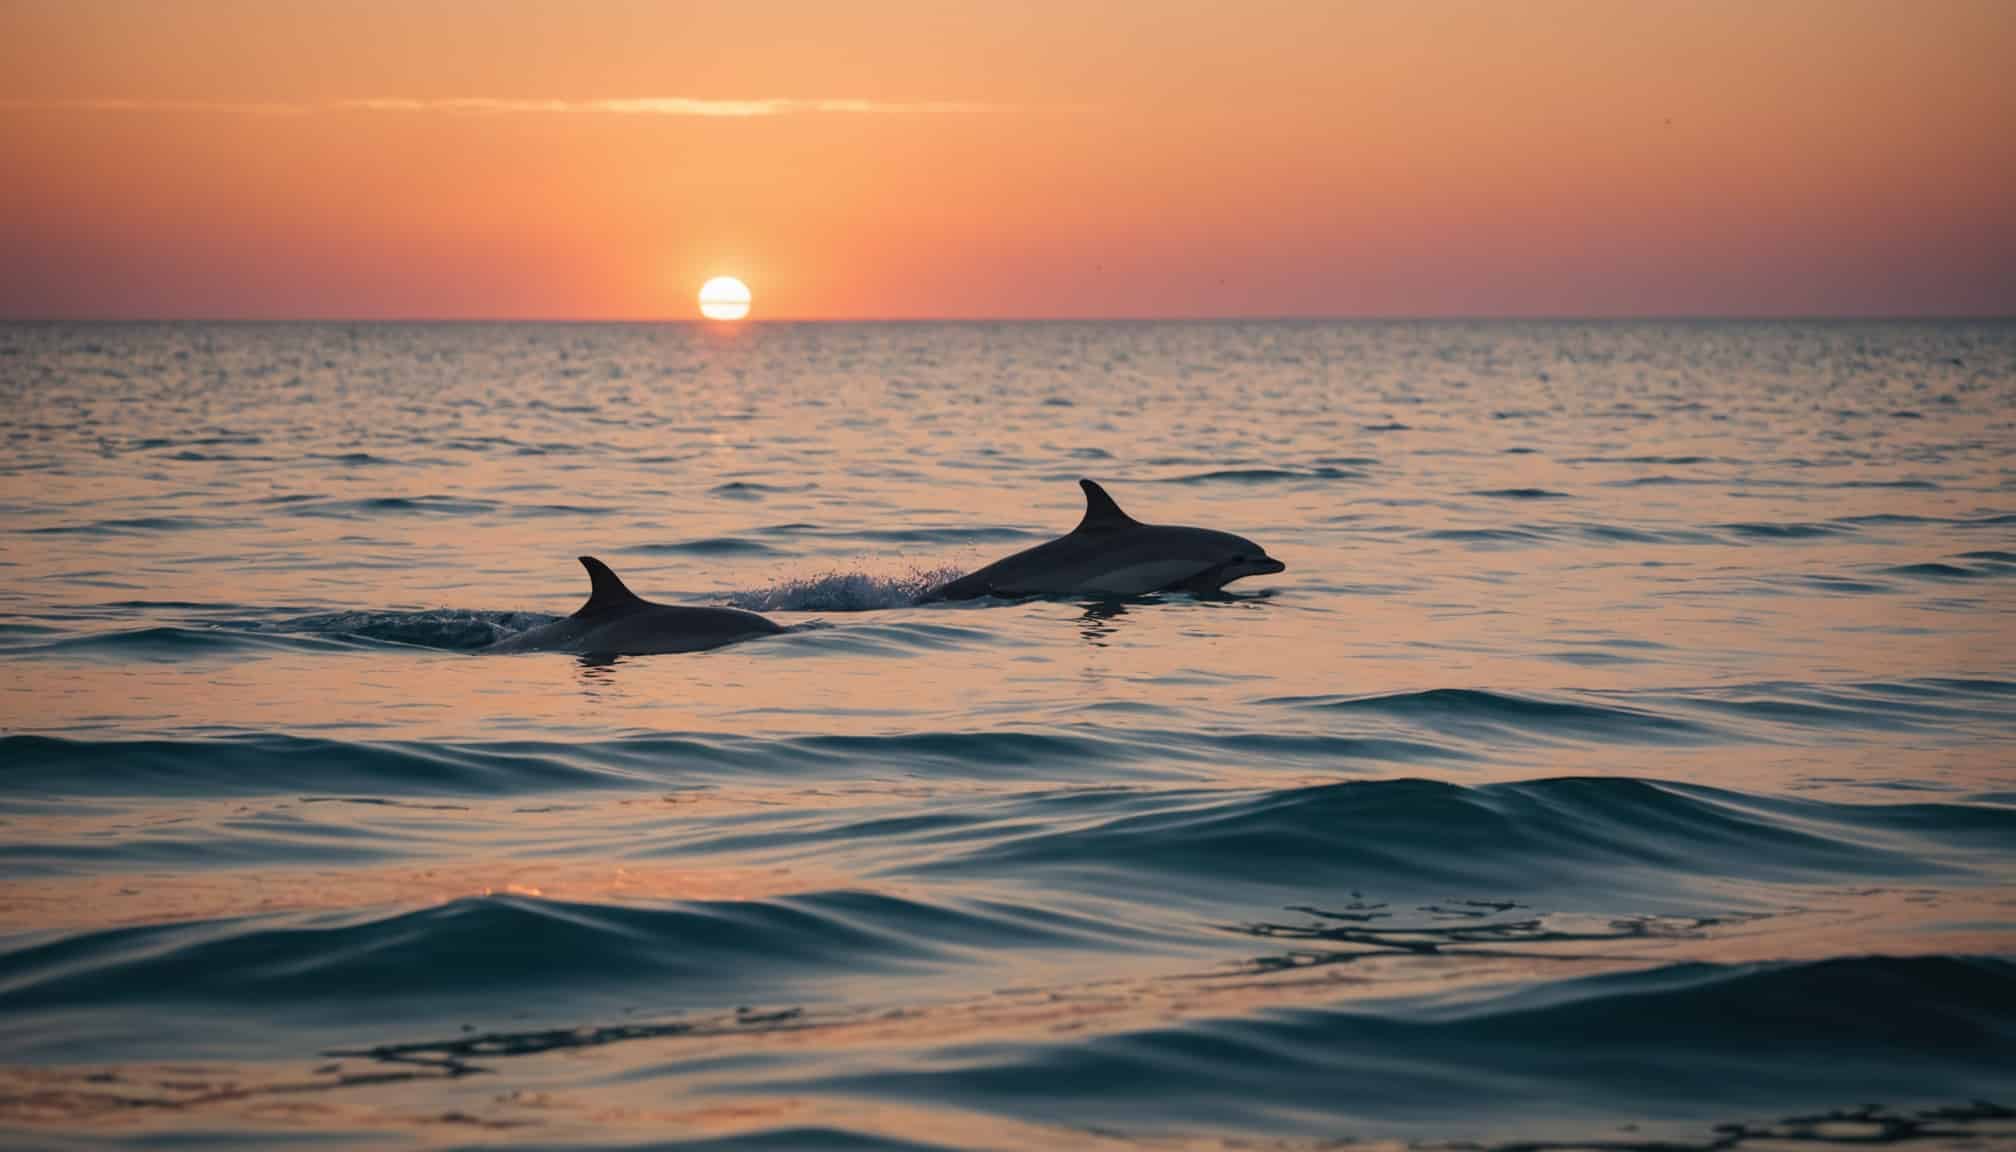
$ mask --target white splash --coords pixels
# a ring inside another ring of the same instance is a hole
[[[766,588],[730,593],[725,599],[731,606],[754,611],[798,611],[853,612],[910,606],[927,592],[963,574],[961,569],[948,566],[915,567],[906,572],[893,575],[877,574],[859,570],[827,572],[788,578]]]

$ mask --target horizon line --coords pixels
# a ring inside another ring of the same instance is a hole
[[[61,324],[410,325],[693,326],[727,330],[754,326],[983,324],[1402,322],[1907,322],[2016,321],[2016,310],[2005,312],[1905,313],[1857,312],[1821,313],[1713,313],[1709,312],[1585,313],[1284,313],[1216,314],[956,315],[756,316],[734,321],[718,321],[696,316],[553,316],[549,315],[401,316],[304,315],[298,316],[227,315],[0,314],[0,324]]]
[[[785,97],[713,98],[682,96],[563,98],[474,96],[443,97],[376,96],[312,100],[245,101],[169,98],[0,98],[0,113],[225,114],[264,117],[300,117],[328,114],[436,114],[470,118],[517,114],[550,115],[577,114],[714,119],[770,118],[794,115],[856,115],[903,112],[936,112],[970,110],[988,106],[962,101],[879,100],[856,97]]]

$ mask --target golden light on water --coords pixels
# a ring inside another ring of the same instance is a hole
[[[702,287],[699,294],[699,304],[702,315],[709,319],[724,321],[740,320],[748,315],[752,299],[749,287],[736,277],[720,276],[708,280]]]

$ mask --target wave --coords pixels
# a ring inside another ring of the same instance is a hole
[[[6,650],[14,654],[36,654],[109,660],[175,661],[254,652],[263,649],[294,646],[243,632],[204,627],[157,626],[114,630],[78,635],[58,635],[54,638],[35,637],[31,642],[6,645]]]
[[[1261,885],[1285,891],[1361,890],[1399,899],[1435,899],[1455,893],[1480,898],[1547,896],[1560,907],[1601,911],[1626,902],[1658,911],[1698,911],[1714,905],[1713,882],[1840,882],[1843,878],[1965,876],[1997,867],[1997,843],[2016,835],[2016,810],[1988,804],[1864,805],[1769,799],[1722,790],[1617,777],[1553,779],[1471,787],[1418,779],[1347,782],[1291,790],[1171,798],[1159,808],[971,846],[926,866],[928,871],[993,875],[1046,874],[1054,884],[1076,879],[1096,889],[1181,891],[1197,883]]]
[[[762,535],[853,542],[904,544],[937,544],[958,545],[995,541],[1008,542],[1037,538],[1047,538],[1052,534],[1004,526],[917,527],[894,529],[831,529],[808,523],[794,522],[766,526],[752,530]]]
[[[254,654],[275,649],[325,651],[380,645],[472,652],[559,617],[544,613],[442,609],[411,611],[352,611],[318,612],[276,619],[229,616],[221,606],[218,615],[195,622],[77,634],[49,628],[20,629],[17,641],[0,631],[0,649],[15,654],[34,654],[119,660],[177,661]],[[199,610],[210,606],[189,604],[153,604],[146,607]]]
[[[1478,544],[1538,544],[1571,532],[1589,539],[1615,543],[1721,544],[1730,542],[1797,541],[1826,539],[1855,533],[1860,527],[1880,521],[1866,516],[1825,522],[1745,522],[1716,524],[1704,529],[1676,528],[1654,528],[1597,522],[1587,523],[1559,522],[1520,524],[1489,528],[1426,529],[1417,534],[1423,538]],[[1571,497],[1539,489],[1513,489],[1472,493],[1479,496],[1537,501]],[[1896,521],[1911,523],[1933,522],[1904,516]]]
[[[863,529],[838,533],[826,533],[830,537],[894,544],[949,544],[956,545],[987,541],[1014,541],[1040,537],[1047,538],[1051,534],[1007,527],[949,527],[945,528],[878,529]]]
[[[1482,528],[1451,528],[1423,529],[1414,534],[1420,538],[1480,546],[1539,545],[1570,535],[1604,543],[1709,545],[1824,540],[1856,533],[1861,527],[1882,523],[1949,523],[1962,527],[1976,522],[1931,521],[1915,517],[1853,517],[1823,522],[1742,522],[1717,524],[1702,528],[1647,527],[1599,522],[1554,522],[1513,524]],[[2003,574],[2007,562],[1989,558],[1969,567],[1951,564],[1909,566],[1888,570],[1903,575],[1937,579],[1964,579]],[[1572,497],[1542,489],[1510,489],[1472,493],[1479,496],[1535,502]]]
[[[606,506],[553,503],[538,504],[504,504],[501,510],[507,514],[518,518],[562,517],[575,518],[601,516],[614,514],[618,509]]]
[[[1576,525],[1577,531],[1586,538],[1611,543],[1694,545],[1719,543],[1718,539],[1709,533],[1683,529],[1665,529],[1655,530],[1597,523]]]
[[[1969,565],[1950,562],[1926,562],[1888,567],[1880,570],[1883,574],[1925,581],[1942,582],[1971,581],[2016,575],[2016,565],[1997,559]]]
[[[676,740],[598,746],[532,742],[462,743],[412,741],[360,742],[275,734],[252,734],[202,739],[85,739],[15,734],[0,737],[1,776],[10,786],[55,795],[189,796],[343,792],[407,795],[453,794],[488,795],[645,783],[651,778],[625,770],[624,763],[658,753],[676,760],[678,752],[705,747]]]
[[[1528,527],[1487,529],[1443,529],[1425,530],[1417,534],[1422,538],[1483,546],[1525,546],[1546,543],[1551,534],[1547,530]]]
[[[1401,741],[1342,737],[1134,732],[1088,728],[1078,732],[928,731],[884,735],[763,737],[705,733],[624,737],[595,741],[355,741],[265,733],[186,739],[90,739],[18,734],[0,736],[0,775],[10,786],[54,795],[223,796],[338,792],[384,796],[453,794],[500,795],[617,786],[640,788],[752,775],[886,775],[894,764],[931,775],[975,779],[1051,778],[1092,768],[1153,779],[1183,774],[1180,764],[1268,756],[1289,767],[1342,766],[1367,759],[1461,758],[1461,753]]]
[[[1474,491],[1472,495],[1490,498],[1522,500],[1538,500],[1571,499],[1570,494],[1539,488],[1506,488]]]
[[[1718,538],[1705,532],[1683,529],[1654,529],[1597,522],[1556,522],[1541,524],[1523,524],[1492,528],[1455,528],[1422,530],[1414,534],[1423,539],[1439,540],[1480,547],[1541,545],[1570,536],[1605,544],[1658,544],[1691,545],[1720,543]]]
[[[1364,470],[1331,466],[1320,466],[1305,469],[1250,468],[1215,470],[1161,479],[1162,483],[1181,484],[1236,483],[1245,484],[1261,484],[1279,482],[1353,480],[1365,479],[1368,474]]]
[[[603,506],[554,503],[517,504],[507,501],[442,495],[394,496],[348,499],[326,498],[297,494],[260,498],[254,503],[276,509],[288,515],[314,519],[368,520],[386,517],[453,517],[501,514],[521,518],[562,517],[591,517],[611,514],[615,509]]]
[[[342,792],[391,796],[454,793],[497,795],[591,787],[655,787],[756,774],[796,777],[811,773],[883,776],[895,765],[928,775],[973,779],[1081,779],[1086,772],[1159,780],[1192,778],[1230,760],[1286,771],[1359,771],[1368,763],[1429,764],[1465,761],[1467,752],[1435,743],[1383,735],[1127,729],[1088,723],[1038,731],[918,731],[871,735],[758,736],[703,732],[564,741],[357,741],[271,733],[230,734],[197,739],[91,739],[25,734],[0,735],[0,777],[12,786],[57,795],[271,795],[298,792]],[[948,639],[904,637],[908,646],[960,643],[957,634]],[[809,633],[815,640],[843,632]]]
[[[1364,697],[1330,696],[1272,698],[1261,702],[1329,713],[1371,713],[1410,721],[1438,731],[1493,738],[1509,735],[1547,739],[1591,739],[1637,743],[1693,743],[1716,739],[1719,734],[1707,726],[1640,708],[1558,700],[1469,689],[1436,689],[1425,691]]]
[[[791,996],[817,997],[834,973],[914,973],[993,962],[999,954],[1028,950],[1117,946],[1127,934],[1099,920],[999,901],[944,899],[929,903],[865,891],[837,890],[771,899],[629,903],[570,902],[515,895],[469,897],[415,910],[265,915],[16,937],[0,954],[0,1018],[83,1007],[146,1006],[151,1009],[231,1007],[234,1011],[341,1005],[338,1018],[461,1014],[546,996],[569,1014],[647,1002],[656,1010],[680,1010]]]
[[[441,609],[414,611],[355,611],[312,614],[270,626],[274,632],[315,636],[360,639],[382,643],[459,651],[479,650],[510,636],[554,621],[560,617],[545,613]]]
[[[238,522],[203,517],[183,516],[150,516],[107,519],[78,524],[56,525],[18,530],[25,535],[63,535],[108,536],[136,535],[163,532],[205,531],[231,527]]]
[[[1900,513],[1873,513],[1839,517],[1834,523],[1852,526],[1888,526],[1940,525],[1967,529],[2005,527],[2016,523],[2016,513],[1985,513],[1975,516],[1945,517]]]
[[[1803,587],[1826,593],[1853,595],[1884,594],[1895,592],[1895,586],[1873,581],[1822,574],[1812,574],[1794,578]]]
[[[623,1017],[543,1028],[520,1020],[507,1029],[450,1028],[423,1017],[390,1039],[361,1040],[355,1027],[321,1052],[328,1063],[288,1079],[236,1075],[230,1066],[38,1069],[36,1103],[120,1129],[142,1107],[198,1115],[216,1104],[492,1074],[491,1105],[413,1120],[513,1128],[527,1123],[520,1095],[545,1108],[548,1094],[511,1084],[562,1085],[577,1102],[598,1083],[680,1098],[692,1092],[729,1100],[739,1133],[653,1140],[652,1149],[948,1149],[904,1138],[997,1130],[988,1117],[1003,1117],[1045,1147],[1076,1146],[1089,1131],[1130,1146],[1208,1140],[1234,1126],[1266,1132],[1266,1147],[1332,1146],[1340,1130],[1360,1141],[1507,1152],[1551,1147],[1632,1152],[1714,1152],[1750,1148],[1890,1145],[1928,1139],[1969,1147],[1992,1147],[2016,1112],[1991,1102],[2012,1052],[2012,965],[2000,958],[1957,955],[1735,965],[1687,964],[1560,978],[1462,996],[1375,998],[1232,1015],[1181,1013],[1146,1024],[1100,1027],[1100,1007],[1120,1007],[1129,990],[1105,987],[1077,1003],[1031,991],[876,1014],[863,1044],[868,1011],[816,1004]],[[214,1038],[244,1012],[199,1018],[201,1008],[140,1018]],[[518,1069],[517,1061],[601,1050],[570,1073],[546,1060]],[[811,1114],[831,1118],[824,1126],[790,1126],[808,1102],[824,1097]],[[978,1016],[985,1031],[976,1043],[946,1029]],[[253,1017],[274,1007],[255,999],[245,1007]],[[356,1139],[383,1141],[383,1124]],[[370,1013],[351,1023],[389,1027]],[[1841,1104],[1876,1097],[1891,1106]]]
[[[1878,490],[1935,491],[1941,490],[1941,485],[1934,481],[1918,479],[1870,480],[1863,479],[1836,482],[1822,486],[1848,490]]]
[[[36,840],[36,833],[22,832],[0,843],[0,863],[13,877],[70,876],[89,871],[145,870],[149,871],[311,866],[330,867],[380,864],[396,859],[401,850],[412,848],[413,838],[386,829],[314,819],[288,812],[270,810],[257,814],[242,814],[218,823],[169,818],[122,829],[118,836]],[[374,806],[463,810],[465,805],[374,800]],[[335,798],[309,798],[315,802],[334,802]]]
[[[1641,695],[1639,699],[1668,707],[1744,721],[1752,725],[1745,734],[1754,739],[1789,739],[1876,730],[1937,733],[1946,738],[1967,740],[2007,733],[2015,722],[2002,699],[2016,689],[2016,682],[1948,677],[1826,685],[1797,682],[1767,682]]]
[[[1261,723],[1250,729],[1132,727],[1095,717],[1029,729],[895,731],[881,734],[768,736],[737,733],[668,733],[583,741],[349,741],[274,733],[226,733],[202,739],[82,739],[20,734],[0,736],[0,779],[56,794],[231,794],[345,790],[393,795],[451,790],[492,793],[614,784],[648,786],[756,772],[790,776],[813,772],[885,772],[894,763],[937,774],[983,779],[1080,779],[1086,771],[1162,780],[1207,777],[1229,762],[1261,771],[1359,773],[1374,765],[1429,766],[1491,761],[1506,744],[1686,747],[1727,742],[1757,744],[1833,743],[1869,731],[1903,732],[1922,742],[1968,746],[2009,739],[2016,727],[2009,705],[2016,683],[1998,679],[1929,678],[1830,685],[1770,682],[1635,694],[1537,695],[1454,688],[1373,696],[1271,697],[1254,703],[1301,713],[1324,726],[1312,731]],[[909,620],[798,632],[799,645],[866,652],[946,650],[1001,643],[992,631],[961,626],[967,614],[952,609]],[[551,618],[415,613],[379,620],[404,642],[488,641],[504,620],[515,626]],[[171,644],[213,634],[223,643],[342,643],[332,637],[374,625],[337,616],[322,621],[330,635],[279,638],[233,632],[174,634]]]
[[[630,546],[618,550],[624,554],[647,555],[661,554],[703,556],[759,555],[775,554],[777,550],[762,542],[733,536],[703,538],[666,544],[650,543]]]
[[[1601,482],[1601,486],[1611,488],[1672,487],[1729,485],[1733,486],[1736,482],[1725,479],[1680,476],[1668,474],[1656,474],[1628,479]]]
[[[408,462],[361,451],[354,451],[342,453],[308,453],[306,458],[351,467],[384,466],[401,466]]]
[[[1149,1115],[1160,1125],[1292,1127],[1316,1135],[1345,1129],[1383,1136],[1488,1134],[1505,1128],[1610,1129],[1619,1113],[1709,1124],[1754,1109],[1832,1108],[1873,1097],[1898,1105],[1984,1099],[2008,1092],[2007,1068],[2016,1060],[2016,965],[1995,958],[1870,956],[1801,963],[1742,965],[1680,964],[1639,972],[1555,981],[1499,996],[1447,1003],[1434,1000],[1372,1001],[1343,1007],[1291,1009],[1044,1043],[990,1045],[948,1050],[929,1063],[799,1080],[796,1089],[924,1100],[995,1113],[1044,1116],[1066,1123],[1101,1126]]]
[[[1724,462],[1717,458],[1694,455],[1643,455],[1621,456],[1594,455],[1566,457],[1562,463],[1575,464],[1630,464],[1672,466],[1683,466],[1709,464]]]
[[[759,501],[770,495],[806,493],[815,489],[814,484],[779,485],[750,481],[729,481],[710,488],[708,494],[719,498],[746,501]]]
[[[472,516],[490,512],[500,507],[496,501],[436,495],[423,495],[410,497],[398,496],[352,499],[301,498],[297,496],[270,498],[264,502],[284,509],[287,514],[302,517],[350,520],[364,520],[387,516]]]
[[[1854,531],[1853,526],[1843,523],[1786,523],[1743,522],[1715,525],[1717,529],[1744,538],[1764,540],[1801,540],[1831,537]]]

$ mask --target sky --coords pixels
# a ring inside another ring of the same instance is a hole
[[[377,0],[0,0],[0,317],[692,319],[701,282],[734,274],[753,288],[756,317],[805,319],[974,317],[2016,315],[2016,3],[2005,0],[1601,0],[1187,3],[1182,0],[665,3]]]

